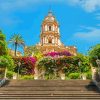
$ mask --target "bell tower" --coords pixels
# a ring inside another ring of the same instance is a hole
[[[40,43],[42,46],[49,45],[47,46],[52,45],[50,46],[54,45],[53,46],[55,45],[59,45],[60,39],[59,26],[58,22],[56,20],[51,11],[49,11],[47,16],[45,18],[42,24],[41,29],[41,36],[40,34],[41,39]]]
[[[41,26],[40,38],[40,42],[36,45],[39,50],[43,53],[45,54],[49,52],[54,52],[54,51],[58,52],[67,51],[74,55],[76,55],[77,51],[77,48],[74,46],[66,46],[60,41],[60,37],[59,24],[56,19],[52,12],[50,11],[49,10],[48,14],[44,19]]]
[[[40,38],[40,42],[37,44],[36,45],[37,49],[38,49],[44,54],[48,53],[49,52],[55,52],[53,51],[58,52],[67,51],[71,53],[73,55],[77,55],[77,48],[74,46],[65,46],[60,40],[60,36],[59,25],[55,17],[51,11],[49,11],[48,14],[44,19],[41,26]],[[25,48],[25,52],[28,51],[29,51],[27,47]]]

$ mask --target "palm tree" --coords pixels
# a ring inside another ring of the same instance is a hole
[[[15,57],[17,53],[17,51],[18,46],[23,46],[24,48],[25,44],[24,41],[21,35],[20,34],[16,34],[12,35],[12,36],[9,41],[10,44],[11,42],[14,47],[15,53]]]

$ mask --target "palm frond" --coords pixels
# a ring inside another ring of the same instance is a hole
[[[23,46],[24,48],[25,44],[25,43],[21,35],[22,34],[13,34],[8,42],[9,43],[13,45],[15,48],[15,46],[19,47]]]

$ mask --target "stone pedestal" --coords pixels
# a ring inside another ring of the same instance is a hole
[[[34,71],[35,69],[34,80],[38,80],[38,75],[39,77],[38,72],[38,70],[35,66],[35,68]]]
[[[92,68],[92,80],[96,80],[96,78],[97,68],[93,67]]]
[[[13,79],[17,79],[17,74],[15,72],[13,75]]]
[[[84,80],[86,80],[86,75],[84,73],[82,76],[83,81]]]
[[[65,74],[61,74],[61,76],[60,74],[61,80],[65,80]]]

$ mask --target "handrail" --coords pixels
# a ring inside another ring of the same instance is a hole
[[[7,79],[2,79],[0,82],[0,87],[1,87],[5,84],[6,80]]]

